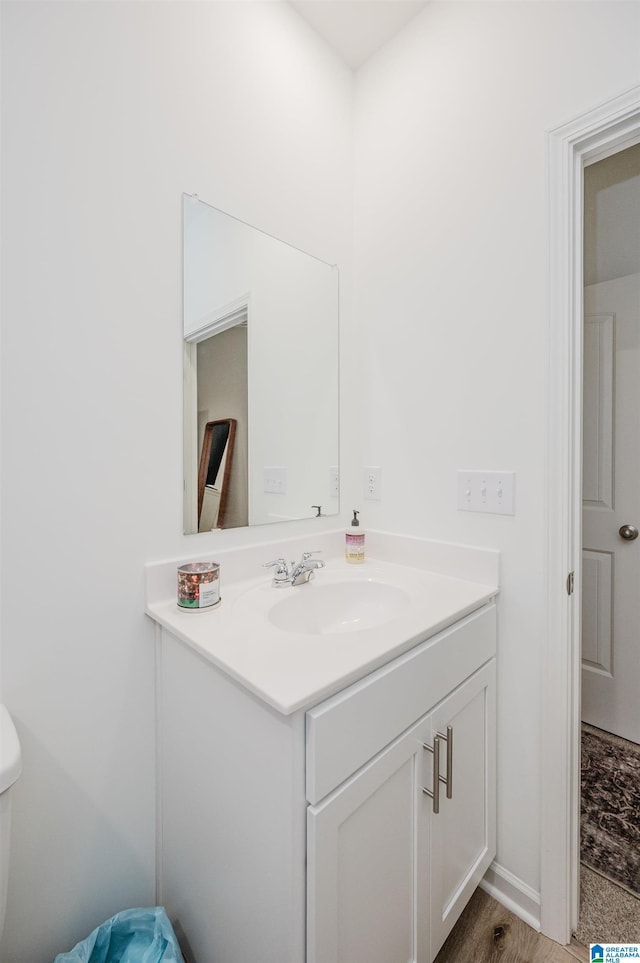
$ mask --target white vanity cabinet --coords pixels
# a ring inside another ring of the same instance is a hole
[[[313,707],[283,716],[165,630],[159,630],[159,898],[185,938],[185,950],[196,963],[430,963],[495,855],[495,604],[491,602]],[[439,812],[434,812],[433,781],[434,739],[440,742]],[[453,751],[447,754],[447,734]]]
[[[424,717],[356,775],[317,806],[308,807],[308,963],[428,963],[433,960],[494,856],[493,747],[495,664],[493,659],[432,713]],[[424,747],[432,747],[438,733],[447,732],[454,748],[448,767],[452,798],[446,798],[447,748],[440,757],[441,793],[437,803],[422,790],[432,791],[434,754]]]
[[[495,854],[495,658],[491,658],[319,803],[307,809],[307,922],[307,963],[431,963]],[[439,683],[429,675],[433,653],[426,649],[412,653],[353,690],[351,696],[339,697],[309,714],[308,776],[313,773],[314,742],[326,736],[322,729],[323,716],[336,711],[344,717],[352,711],[350,701],[355,699],[353,729],[342,735],[357,747],[363,724],[377,726],[399,681],[407,696],[398,711],[411,714],[414,693],[427,693]],[[474,615],[443,635],[462,671],[491,651],[495,636],[494,612],[492,607]],[[319,769],[335,767],[329,746],[323,746]],[[369,695],[372,711],[368,720],[362,711]],[[372,708],[379,696],[379,716]],[[338,739],[334,753],[339,757],[341,750]],[[315,782],[322,783],[323,771]]]

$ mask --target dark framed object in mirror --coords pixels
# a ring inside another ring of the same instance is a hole
[[[203,438],[198,477],[198,532],[224,528],[236,427],[236,420],[230,418],[208,422],[205,427]]]

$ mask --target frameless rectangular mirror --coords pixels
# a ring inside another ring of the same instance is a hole
[[[184,361],[184,528],[185,534],[339,513],[339,349],[337,268],[299,250],[201,201],[196,195],[183,195]]]

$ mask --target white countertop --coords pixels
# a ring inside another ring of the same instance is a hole
[[[221,564],[221,604],[215,608],[192,611],[180,610],[175,595],[175,570],[182,560],[147,567],[147,614],[168,631],[282,714],[309,708],[490,601],[498,593],[498,552],[443,545],[441,570],[437,572],[437,543],[373,533],[368,541],[381,557],[368,557],[363,564],[348,564],[338,552],[342,545],[338,532],[333,539],[305,539],[305,545],[323,541],[325,565],[307,585],[273,588],[270,572],[258,569],[255,558],[298,557],[297,546],[280,544],[246,550],[251,564],[247,570],[260,572],[254,577],[225,580],[225,552],[215,557]],[[311,593],[324,584],[345,579],[384,581],[410,589],[414,601],[393,620],[361,630],[318,635],[279,630],[263,615],[272,601],[285,598],[288,593]],[[237,551],[228,554],[228,571],[237,576],[242,570]],[[465,573],[464,579],[450,573],[458,569]]]

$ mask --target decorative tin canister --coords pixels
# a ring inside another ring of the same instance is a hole
[[[220,565],[215,562],[193,562],[178,567],[178,577],[177,600],[179,606],[186,609],[195,610],[212,607],[220,603],[219,578]]]

